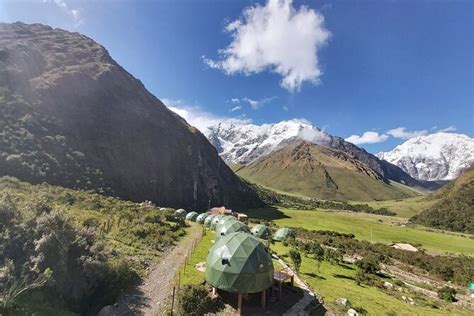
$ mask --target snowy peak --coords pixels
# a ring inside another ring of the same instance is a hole
[[[464,169],[474,163],[474,139],[466,135],[460,134],[439,132],[431,135],[415,137],[396,147],[391,152],[382,152],[376,155],[380,158],[398,166],[414,178],[421,180],[427,180],[431,181],[440,180],[449,180],[453,179]]]
[[[206,136],[215,147],[223,159],[228,163],[249,163],[278,149],[292,141],[299,139],[309,141],[317,144],[326,145],[331,142],[332,136],[307,122],[308,121],[294,119],[273,124],[265,124],[261,125],[249,124],[240,124],[226,123],[222,122],[214,126],[209,127],[205,132]]]

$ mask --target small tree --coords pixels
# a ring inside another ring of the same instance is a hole
[[[372,274],[376,274],[380,269],[379,261],[377,257],[375,255],[369,254],[361,260],[357,261],[357,265],[359,269],[363,271],[365,273]]]
[[[441,288],[437,291],[438,297],[439,298],[446,301],[450,302],[454,302],[456,301],[455,294],[456,296],[456,291],[455,289],[448,286],[444,286],[446,287]]]
[[[302,262],[301,255],[299,251],[295,249],[291,249],[289,252],[289,255],[292,261],[294,268],[296,272],[299,272],[300,267]]]
[[[317,243],[313,243],[311,249],[312,247],[311,252],[313,253],[314,257],[317,261],[318,265],[318,271],[319,273],[321,263],[324,259],[324,250],[321,246],[321,245]]]

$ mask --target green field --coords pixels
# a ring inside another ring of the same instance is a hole
[[[419,196],[410,198],[394,200],[377,201],[364,202],[375,209],[386,208],[390,211],[396,212],[398,216],[408,218],[418,214],[423,210],[430,206],[436,202],[436,200],[430,200],[423,196]],[[360,203],[355,201],[352,203]]]
[[[351,233],[355,235],[357,239],[386,243],[399,242],[407,242],[413,244],[421,244],[421,246],[431,252],[440,253],[462,253],[470,256],[474,256],[474,239],[455,234],[448,234],[440,232],[434,232],[408,227],[396,226],[405,220],[397,217],[392,217],[361,213],[324,211],[320,210],[310,211],[294,210],[282,208],[271,208],[269,209],[258,209],[249,211],[249,216],[256,218],[273,220],[278,226],[299,227],[312,230],[331,230],[346,233]]]
[[[365,308],[369,315],[386,315],[391,312],[395,312],[398,315],[471,315],[469,311],[456,308],[452,305],[447,304],[439,301],[436,303],[441,309],[436,309],[424,306],[413,306],[404,302],[399,298],[403,295],[412,297],[418,305],[433,303],[421,298],[414,297],[413,295],[396,293],[391,295],[377,288],[365,285],[357,285],[353,279],[356,273],[356,270],[353,265],[334,265],[325,261],[322,262],[318,271],[316,260],[303,256],[302,264],[300,270],[300,275],[312,288],[316,292],[322,296],[326,305],[333,308],[338,311],[335,301],[338,297],[346,298],[355,306]],[[285,255],[290,249],[277,242],[271,249],[281,255]],[[284,259],[288,262],[288,258]]]

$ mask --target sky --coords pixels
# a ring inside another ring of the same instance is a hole
[[[474,136],[474,1],[384,1],[335,1],[263,0],[259,1],[191,0],[142,1],[122,0],[83,1],[51,0],[0,0],[0,22],[41,23],[85,34],[106,47],[112,57],[166,104],[185,115],[190,123],[225,121],[260,124],[292,119],[304,119],[334,135],[340,136],[374,153],[388,150],[410,138],[443,130]]]

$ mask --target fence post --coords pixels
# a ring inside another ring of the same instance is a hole
[[[175,287],[173,287],[172,301],[171,306],[171,316],[173,316],[174,307],[175,293]]]

